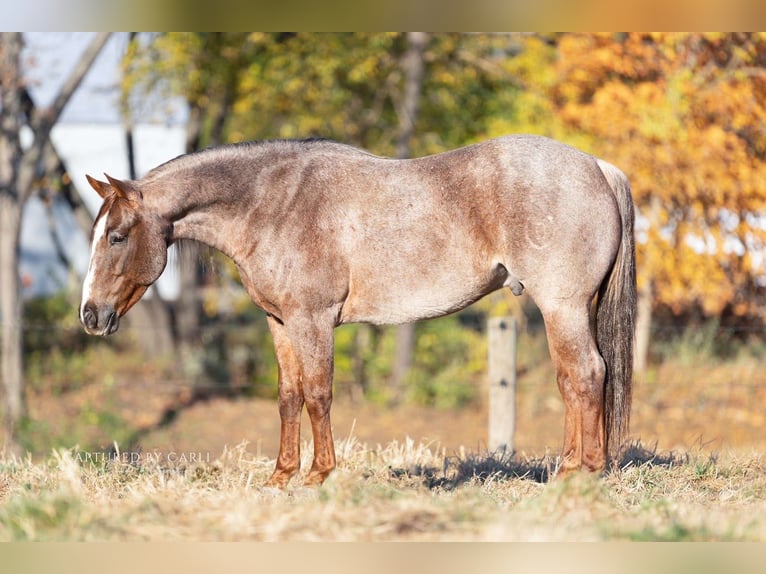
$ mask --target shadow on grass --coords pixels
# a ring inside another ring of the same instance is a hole
[[[499,480],[526,480],[544,484],[554,476],[558,467],[559,457],[548,455],[538,458],[519,459],[510,451],[500,450],[495,452],[473,453],[462,456],[445,457],[442,469],[431,466],[413,465],[407,468],[391,468],[390,473],[393,478],[409,477],[422,479],[423,485],[430,489],[452,490],[463,484],[474,482],[484,483]],[[639,440],[628,444],[624,449],[618,464],[607,469],[604,474],[620,472],[627,468],[647,465],[668,468],[690,463],[689,454],[680,455],[673,453],[658,453],[656,444],[651,447],[645,447]]]
[[[556,467],[556,457],[547,456],[537,459],[518,460],[511,451],[501,450],[493,452],[471,453],[461,456],[449,456],[444,458],[442,468],[415,464],[405,468],[391,468],[390,473],[393,478],[402,478],[407,477],[420,479],[427,488],[434,490],[452,490],[463,484],[474,482],[484,483],[493,480],[505,480],[509,479],[528,480],[540,483],[547,482]]]
[[[624,470],[631,467],[638,467],[646,465],[650,465],[655,467],[668,468],[675,467],[690,463],[692,459],[692,455],[688,453],[679,454],[671,451],[666,453],[657,453],[657,443],[650,447],[646,447],[639,441],[635,441],[625,446],[623,453],[620,459],[620,463],[614,471]],[[715,462],[715,456],[711,459]]]

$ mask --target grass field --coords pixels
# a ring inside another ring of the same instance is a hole
[[[541,482],[555,463],[554,459],[520,460],[502,456],[470,455],[444,458],[423,445],[409,442],[371,449],[352,440],[338,442],[339,468],[322,488],[309,490],[296,483],[284,493],[261,488],[272,468],[273,460],[251,456],[243,444],[210,461],[169,460],[143,453],[114,453],[113,460],[95,460],[75,451],[57,451],[44,461],[3,460],[0,468],[0,539],[6,541],[176,541],[479,541],[749,541],[766,540],[766,463],[760,454],[717,457],[700,453],[660,454],[635,443],[623,461],[623,468],[600,477],[584,474],[548,483]]]
[[[586,474],[547,482],[562,443],[563,407],[549,362],[544,356],[520,355],[515,456],[486,454],[486,405],[480,403],[457,411],[409,406],[386,408],[337,397],[332,416],[340,465],[321,489],[305,490],[296,479],[285,493],[261,488],[273,469],[279,433],[276,403],[255,398],[188,400],[187,389],[162,384],[162,377],[140,362],[116,362],[113,371],[84,363],[80,385],[62,390],[53,381],[37,380],[27,396],[34,425],[27,429],[34,453],[22,459],[0,458],[0,541],[306,541],[766,541],[766,378],[757,349],[723,359],[691,353],[676,353],[655,364],[635,381],[631,446],[618,469],[600,477]],[[303,447],[303,469],[310,467],[311,447]]]

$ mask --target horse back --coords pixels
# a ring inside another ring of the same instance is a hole
[[[418,159],[404,160],[381,158],[342,144],[318,144],[284,164],[271,166],[272,181],[261,179],[269,193],[259,202],[260,224],[249,226],[268,247],[270,269],[274,269],[271,290],[276,298],[283,291],[323,300],[332,299],[341,309],[338,322],[398,323],[442,315],[462,308],[503,285],[514,286],[514,292],[543,283],[545,275],[590,264],[594,253],[601,267],[613,256],[611,248],[601,249],[603,241],[593,230],[593,222],[608,234],[615,224],[612,216],[614,199],[593,157],[549,139],[532,136],[509,136]],[[571,246],[579,241],[584,248],[572,253]]]

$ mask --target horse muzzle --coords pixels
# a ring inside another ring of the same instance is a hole
[[[113,334],[119,327],[119,317],[113,306],[105,306],[99,309],[91,302],[87,302],[82,307],[80,313],[80,320],[86,332],[91,335],[96,335],[105,336]]]

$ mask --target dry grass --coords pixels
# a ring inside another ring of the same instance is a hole
[[[81,452],[57,451],[44,461],[10,459],[0,460],[0,541],[246,540],[263,541],[578,540],[766,540],[766,464],[760,454],[748,454],[659,453],[635,443],[626,455],[620,468],[601,477],[585,475],[543,483],[556,462],[548,458],[524,460],[507,456],[461,454],[446,458],[427,445],[406,441],[372,449],[352,439],[338,442],[339,468],[321,489],[302,489],[298,480],[286,493],[261,488],[273,468],[273,460],[252,455],[244,443],[211,461],[182,463],[144,459],[130,462],[84,460]]]
[[[272,470],[280,430],[276,403],[260,399],[211,399],[186,405],[155,371],[138,374],[126,370],[112,380],[95,379],[59,396],[42,383],[29,398],[34,421],[39,423],[33,458],[0,460],[0,540],[111,541],[172,540],[324,541],[581,540],[766,541],[766,416],[766,381],[759,353],[727,359],[665,360],[636,381],[632,419],[633,444],[618,469],[600,477],[585,475],[548,482],[561,444],[563,409],[549,361],[525,359],[517,395],[516,456],[481,454],[486,435],[486,407],[446,411],[405,406],[391,410],[337,399],[333,409],[333,423],[339,456],[339,468],[320,490],[303,490],[297,478],[286,493],[261,488]],[[107,445],[117,438],[137,448],[213,453],[202,461],[150,460],[145,452],[139,461],[88,461],[74,450],[49,450],[56,445]],[[309,468],[311,448],[305,445],[303,467]],[[224,450],[223,445],[237,444],[245,436],[253,442]],[[304,417],[304,439],[311,437]]]

